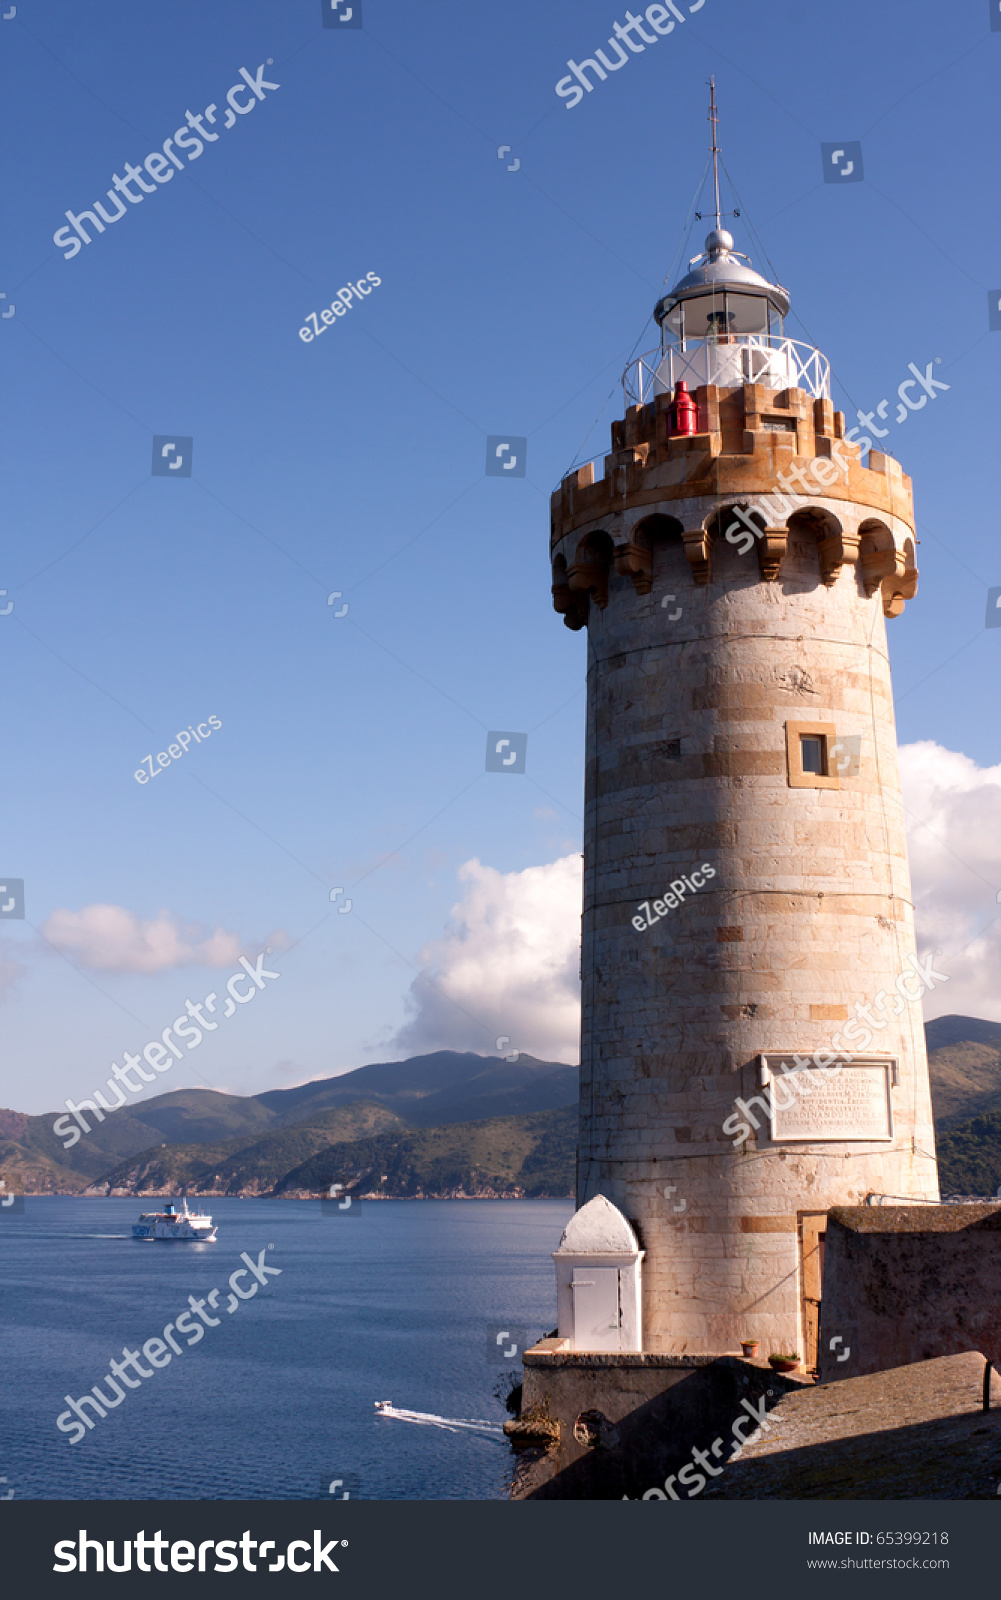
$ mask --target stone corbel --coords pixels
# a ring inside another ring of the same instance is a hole
[[[832,586],[836,583],[844,564],[853,564],[858,561],[860,536],[856,533],[852,534],[844,530],[819,541],[818,548],[821,577],[825,585]]]
[[[608,601],[608,568],[605,562],[596,557],[585,557],[574,562],[569,568],[567,576],[569,589],[576,596],[592,596],[599,609],[605,609]]]
[[[616,571],[620,576],[631,578],[637,594],[644,595],[650,593],[652,588],[652,551],[647,543],[631,540],[616,547],[614,555]]]
[[[918,572],[916,568],[908,566],[904,555],[898,551],[896,557],[894,573],[883,578],[881,586],[882,592],[882,604],[884,615],[889,618],[895,618],[903,612],[906,600],[913,598],[917,589]]]
[[[708,532],[700,527],[695,529],[683,531],[682,536],[685,555],[691,567],[694,582],[698,585],[707,584],[711,581],[711,541]]]
[[[564,624],[573,631],[578,631],[584,627],[588,617],[590,596],[586,593],[573,593],[566,578],[555,580],[552,586],[553,605],[556,612],[563,616]]]
[[[786,554],[788,541],[788,530],[786,525],[766,527],[757,543],[759,569],[765,582],[772,582],[777,579],[781,561]]]
[[[863,552],[859,560],[863,575],[864,588],[867,597],[871,597],[884,578],[896,574],[896,556],[892,547],[884,550],[873,550]]]

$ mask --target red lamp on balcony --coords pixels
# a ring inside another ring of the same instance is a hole
[[[699,430],[699,411],[698,404],[689,392],[686,381],[677,381],[675,388],[675,395],[668,409],[669,417],[669,430],[671,437],[696,435]]]

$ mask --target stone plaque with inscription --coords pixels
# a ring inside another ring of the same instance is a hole
[[[761,1058],[763,1082],[768,1086],[771,1106],[771,1138],[773,1142],[799,1141],[804,1142],[891,1141],[893,1136],[891,1094],[892,1062],[856,1059],[835,1074],[812,1066],[784,1073],[782,1063],[795,1067],[793,1056],[770,1056]]]

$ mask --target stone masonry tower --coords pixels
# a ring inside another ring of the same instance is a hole
[[[885,627],[917,590],[911,482],[894,459],[872,450],[865,467],[829,397],[829,365],[819,351],[784,337],[788,293],[755,273],[722,226],[716,181],[716,225],[692,268],[656,306],[662,346],[626,372],[626,417],[615,423],[601,479],[590,464],[566,477],[552,501],[553,598],[567,626],[588,633],[587,755],[582,962],[583,993],[577,1207],[602,1193],[632,1222],[643,1250],[643,1350],[679,1354],[732,1352],[742,1337],[759,1337],[763,1353],[796,1350],[811,1365],[816,1355],[825,1216],[829,1206],[860,1204],[868,1194],[939,1198],[920,998],[924,983],[917,963]]]

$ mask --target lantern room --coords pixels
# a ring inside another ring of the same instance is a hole
[[[703,255],[692,259],[689,273],[658,303],[654,314],[665,340],[684,349],[702,340],[727,346],[743,336],[783,339],[785,318],[789,310],[789,296],[782,286],[771,284],[752,269],[748,258],[734,250],[733,235],[719,227],[708,234]]]
[[[703,254],[691,260],[688,273],[657,304],[654,314],[661,330],[661,349],[644,356],[625,375],[627,403],[645,403],[662,391],[676,394],[679,381],[693,389],[709,383],[726,389],[752,382],[771,389],[802,388],[816,398],[830,398],[830,364],[813,346],[785,337],[785,319],[791,307],[787,291],[754,271],[748,258],[734,249],[733,235],[718,226],[709,233]]]

